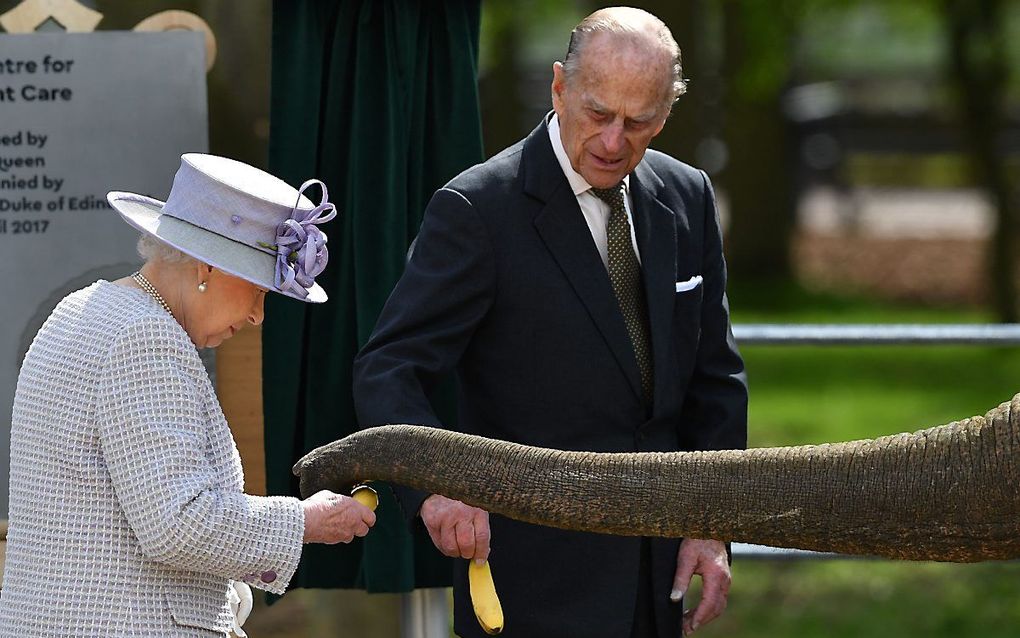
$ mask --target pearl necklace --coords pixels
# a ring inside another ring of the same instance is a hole
[[[167,303],[156,289],[140,271],[137,271],[130,276],[139,286],[161,305],[164,310],[173,317],[173,313]]]

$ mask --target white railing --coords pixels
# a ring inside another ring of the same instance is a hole
[[[733,327],[734,335],[741,346],[848,346],[941,345],[988,345],[1011,346],[1020,345],[1020,324],[740,324]],[[764,559],[813,559],[850,558],[843,555],[738,543],[734,543],[732,549],[734,556]]]

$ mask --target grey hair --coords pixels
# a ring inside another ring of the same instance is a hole
[[[682,77],[681,51],[671,32],[662,20],[643,10],[626,7],[614,7],[597,11],[584,19],[572,30],[566,55],[563,62],[563,70],[568,81],[575,75],[580,57],[591,36],[597,33],[624,34],[632,37],[640,35],[649,35],[668,52],[671,58],[671,70],[669,107],[685,93],[687,81]]]
[[[161,241],[152,235],[147,233],[143,233],[138,240],[136,248],[139,255],[147,262],[158,262],[168,264],[185,264],[195,259],[183,252]]]

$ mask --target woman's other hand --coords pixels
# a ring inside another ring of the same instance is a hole
[[[375,514],[369,509],[352,498],[334,493],[328,490],[323,490],[302,501],[305,519],[304,543],[323,543],[328,544],[349,543],[355,536],[364,537],[376,520]]]

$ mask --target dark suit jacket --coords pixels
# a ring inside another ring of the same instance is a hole
[[[742,361],[732,338],[725,294],[726,273],[714,196],[706,174],[650,149],[630,177],[632,210],[647,296],[655,374],[654,405],[649,416],[643,403],[637,364],[608,275],[576,200],[552,150],[544,122],[523,141],[457,177],[436,193],[427,208],[414,252],[381,315],[374,334],[355,362],[355,399],[361,425],[407,423],[440,426],[427,395],[445,372],[457,370],[459,430],[542,447],[613,452],[727,449],[745,447],[747,391]],[[490,564],[506,616],[506,637],[628,638],[634,613],[640,540],[543,528],[493,515]],[[652,568],[658,629],[662,638],[679,636],[681,605],[668,603],[679,540],[652,540]],[[483,636],[473,616],[466,589],[466,561],[458,561],[455,579],[455,631],[463,637]],[[416,515],[424,494],[396,489],[408,516]],[[675,293],[675,283],[701,274],[704,283],[687,292]]]

